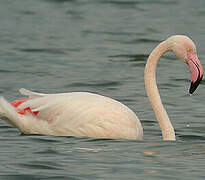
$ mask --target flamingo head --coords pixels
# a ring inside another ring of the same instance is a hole
[[[167,41],[168,49],[169,50],[173,51],[179,59],[186,63],[189,67],[191,75],[191,85],[189,91],[190,94],[194,94],[193,93],[197,88],[201,81],[203,77],[203,72],[204,74],[203,68],[198,58],[196,50],[196,47],[194,43],[189,37],[182,35],[174,35],[176,36],[172,36],[165,41]]]

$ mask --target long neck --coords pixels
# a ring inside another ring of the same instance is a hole
[[[167,113],[162,104],[161,100],[157,86],[156,81],[156,70],[157,64],[160,58],[164,53],[168,51],[168,49],[166,45],[166,41],[160,43],[152,52],[149,57],[146,64],[145,71],[145,86],[147,94],[151,104],[154,111],[159,124],[162,132],[163,140],[175,140],[175,133],[172,125],[170,121]]]

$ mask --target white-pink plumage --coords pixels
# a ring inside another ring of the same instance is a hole
[[[1,104],[1,111],[5,112],[8,110],[12,110],[11,112],[7,112],[7,114],[12,114],[12,118],[7,118],[7,122],[15,126],[26,134],[42,134],[60,136],[94,137],[95,138],[112,138],[135,139],[142,139],[143,133],[141,124],[134,112],[121,103],[110,98],[92,93],[82,92],[78,92],[54,94],[43,94],[32,92],[21,88],[20,92],[24,95],[28,95],[31,99],[18,106],[16,110],[13,109],[10,104],[3,99],[0,100]],[[34,116],[28,113],[22,115],[16,112],[27,107],[30,107],[32,111],[39,111],[38,115]]]

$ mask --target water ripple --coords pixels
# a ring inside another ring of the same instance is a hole
[[[141,62],[145,62],[147,59],[149,55],[145,54],[121,54],[117,55],[109,56],[109,58],[113,59],[111,60],[119,61],[121,59],[125,60],[123,59],[129,59],[127,60],[132,61],[137,62],[135,61]],[[116,59],[118,60],[115,60]]]
[[[145,43],[160,43],[161,41],[156,39],[144,38],[139,38],[129,41],[127,41],[127,43],[132,44]]]
[[[61,3],[70,2],[77,2],[77,0],[43,0],[45,1],[57,3]]]
[[[86,83],[80,82],[78,83],[79,82],[69,84],[69,85],[64,86],[67,87],[113,87],[120,86],[121,84],[120,82],[110,81],[108,82],[104,82],[98,83],[100,82],[92,83]]]
[[[50,162],[49,160],[49,162],[43,161],[32,161],[28,163],[22,163],[18,165],[24,168],[35,169],[41,169],[54,170],[58,170],[61,168],[58,168],[58,164],[54,162]]]
[[[120,36],[132,36],[130,35],[138,36],[142,36],[147,34],[145,33],[139,32],[141,33],[133,32],[128,32],[124,31],[126,32],[120,31],[109,31],[103,30],[105,31],[99,30],[94,30],[96,31],[92,30],[83,30],[82,32],[85,34],[92,34],[90,35],[95,34],[105,34],[115,36],[115,35]]]
[[[16,49],[16,50],[29,53],[40,53],[55,54],[66,54],[70,51],[80,51],[80,50],[79,48],[75,48],[71,49],[70,47],[70,49],[56,48],[20,48]]]
[[[181,140],[185,141],[189,140],[187,141],[198,140],[203,140],[204,142],[205,138],[204,136],[194,135],[178,135],[178,136]]]
[[[164,5],[175,4],[179,2],[175,0],[164,0],[166,1],[160,0],[155,1],[149,0],[145,1],[139,0],[129,0],[125,1],[117,0],[109,0],[105,1],[101,0],[99,2],[103,4],[110,4],[126,7],[132,7],[132,8],[137,6],[141,4],[158,4],[162,5],[163,3]]]
[[[10,70],[6,69],[0,69],[0,73],[10,73],[8,74],[12,73],[16,73],[17,71]]]

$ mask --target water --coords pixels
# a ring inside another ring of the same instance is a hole
[[[205,1],[201,0],[194,2],[190,0],[145,0],[131,0],[127,1],[117,0],[69,0],[23,0],[19,1],[5,0],[0,0],[0,77],[0,94],[9,100],[21,97],[17,90],[22,87],[36,91],[49,93],[79,91],[87,91],[105,95],[118,100],[133,109],[141,120],[144,130],[144,141],[113,140],[66,137],[30,136],[21,135],[19,131],[0,120],[0,179],[7,179],[11,180],[26,179],[111,179],[204,179],[205,145],[204,107],[205,90],[203,82],[191,98],[188,93],[190,76],[187,66],[170,53],[164,56],[160,61],[157,74],[157,80],[163,102],[176,131],[177,142],[170,142],[162,141],[160,130],[145,93],[143,78],[143,73],[146,60],[151,50],[164,39],[173,34],[185,34],[191,37],[197,45],[197,50],[201,63],[205,67],[204,32]]]

